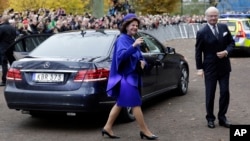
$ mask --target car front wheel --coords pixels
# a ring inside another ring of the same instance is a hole
[[[183,95],[187,94],[188,89],[189,77],[189,73],[187,67],[188,66],[183,65],[180,70],[181,70],[181,75],[179,79],[177,90],[177,94],[179,95]]]

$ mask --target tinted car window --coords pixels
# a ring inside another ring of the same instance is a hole
[[[34,49],[29,55],[31,56],[42,57],[53,57],[62,56],[70,58],[76,58],[89,57],[89,56],[93,57],[97,57],[106,56],[108,52],[115,37],[115,35],[105,35],[97,34],[81,36],[68,34],[69,35],[58,35],[60,34],[53,36],[41,44],[40,44],[38,48]]]
[[[31,51],[36,47],[42,42],[47,39],[50,35],[36,35],[32,36],[27,36],[23,38],[18,39],[16,45],[15,43],[14,51],[19,52],[29,52]]]
[[[147,49],[148,47],[149,52],[156,53],[160,53],[161,52],[161,48],[158,48],[162,46],[160,43],[151,36],[147,34],[139,33],[141,34],[143,38],[145,43],[147,44]]]
[[[37,38],[29,38],[25,40],[26,42],[26,51],[29,52],[31,51],[40,44],[39,40],[40,42],[39,37]],[[44,38],[42,41],[45,40]]]
[[[242,24],[243,24],[243,28],[246,30],[250,30],[250,22],[248,21],[243,21]]]

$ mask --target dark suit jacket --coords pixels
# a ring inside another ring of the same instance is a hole
[[[199,69],[203,69],[206,76],[207,75],[208,75],[215,72],[221,73],[225,72],[229,72],[231,71],[231,67],[229,57],[235,45],[235,43],[229,30],[228,29],[227,25],[218,23],[217,26],[218,26],[219,34],[219,38],[217,39],[208,25],[206,25],[201,29],[197,32],[195,50],[196,68]],[[228,56],[221,59],[217,57],[216,53],[222,51],[227,49],[228,55]]]
[[[7,49],[10,45],[10,44],[14,42],[16,37],[16,31],[14,27],[9,24],[9,22],[4,22],[6,23],[2,23],[0,26],[0,48],[1,54],[3,54],[4,55]]]

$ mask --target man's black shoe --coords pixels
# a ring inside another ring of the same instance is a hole
[[[213,121],[208,121],[207,127],[208,126],[210,128],[215,128],[215,125]]]
[[[219,125],[227,128],[230,128],[231,123],[230,122],[226,120],[227,121],[219,121]]]
[[[5,86],[7,84],[2,82],[1,81],[0,86]]]

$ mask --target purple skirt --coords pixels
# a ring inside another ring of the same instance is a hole
[[[141,100],[141,96],[139,88],[136,87],[131,85],[123,78],[122,78],[120,82],[120,85],[118,85],[118,90],[120,91],[117,91],[119,94],[117,98],[117,105],[121,107],[130,107],[141,106],[142,102]]]

